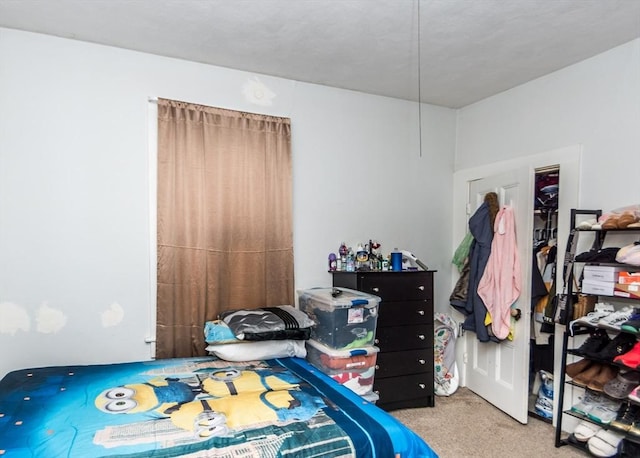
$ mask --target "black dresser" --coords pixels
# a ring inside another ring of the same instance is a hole
[[[374,383],[374,391],[380,396],[377,405],[385,410],[416,407],[433,407],[435,403],[433,347],[434,342],[433,283],[434,271],[412,271],[392,272],[370,271],[368,272],[333,272],[333,285],[361,291],[378,296],[382,299],[380,304],[375,343],[379,348]]]

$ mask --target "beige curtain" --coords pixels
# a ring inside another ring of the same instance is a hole
[[[205,355],[203,327],[206,320],[216,319],[222,310],[285,304],[293,304],[294,293],[293,272],[291,150],[290,119],[240,112],[163,99],[158,99],[158,188],[157,333],[156,358]]]

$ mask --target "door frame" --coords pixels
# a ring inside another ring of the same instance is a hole
[[[453,243],[462,240],[468,229],[468,221],[471,211],[467,206],[469,195],[469,182],[523,167],[528,167],[531,176],[529,194],[533,200],[536,169],[557,165],[560,167],[560,185],[558,223],[558,242],[557,260],[564,260],[565,244],[569,233],[570,221],[570,208],[579,208],[581,158],[583,146],[579,144],[560,148],[545,152],[460,170],[454,173],[453,185]],[[456,358],[460,374],[460,386],[467,386],[467,339],[475,337],[475,333],[465,333],[456,346]],[[559,375],[562,347],[562,339],[555,339],[554,358],[554,374]],[[454,287],[458,277],[457,270],[451,269],[450,288]],[[528,220],[529,227],[524,233],[533,234],[534,214]],[[554,376],[554,392],[559,393],[559,376]],[[554,415],[553,424],[556,424],[558,397],[554,401]],[[560,336],[563,331],[562,326],[556,326],[555,334]],[[522,310],[522,313],[528,313],[531,320],[531,309]],[[458,312],[454,312],[457,319],[462,316]],[[557,269],[557,276],[561,275],[562,269]],[[452,246],[452,254],[457,246]]]

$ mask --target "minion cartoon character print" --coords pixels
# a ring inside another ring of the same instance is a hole
[[[95,400],[96,407],[106,414],[141,414],[149,420],[169,418],[175,427],[192,433],[199,438],[227,435],[236,430],[240,430],[257,425],[277,422],[306,421],[325,405],[321,399],[300,390],[301,380],[289,372],[266,369],[243,370],[234,368],[223,368],[205,372],[199,372],[187,377],[155,377],[143,383],[135,383],[109,388],[101,392]]]

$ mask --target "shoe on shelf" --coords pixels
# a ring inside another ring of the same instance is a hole
[[[605,347],[600,350],[595,352],[585,351],[585,356],[603,360],[613,362],[615,357],[622,355],[632,350],[637,341],[634,335],[624,332],[620,332],[617,336],[612,339]]]
[[[568,376],[573,379],[576,376],[587,369],[587,368],[593,364],[592,360],[586,359],[581,359],[581,360],[565,365],[565,371]]]
[[[626,306],[621,309],[614,312],[602,318],[598,321],[597,326],[603,328],[611,330],[619,331],[621,330],[621,326],[624,322],[628,321],[633,314],[635,308],[628,306]]]
[[[637,386],[631,390],[627,397],[632,401],[636,403],[640,403],[640,386]]]
[[[583,356],[588,353],[595,353],[602,350],[611,340],[605,329],[593,329],[590,333],[590,335],[579,348],[572,350],[573,353],[578,355]]]
[[[623,439],[619,446],[619,458],[635,458],[640,457],[640,444],[639,444],[627,439]]]
[[[605,364],[593,362],[588,368],[574,376],[572,379],[574,384],[584,387],[587,387],[594,379],[598,377],[599,373],[604,369]]]
[[[640,406],[636,404],[629,402],[624,402],[621,407],[615,420],[611,420],[610,426],[625,432],[630,430],[633,424],[639,420],[640,420]]]
[[[611,304],[601,302],[603,303],[596,303],[593,311],[584,316],[570,322],[569,326],[571,335],[573,335],[573,331],[574,325],[590,326],[595,327],[601,319],[615,312],[615,307]]]
[[[640,342],[636,342],[632,348],[632,349],[625,353],[618,356],[614,357],[614,363],[621,364],[627,367],[635,370],[640,364]]]
[[[634,371],[622,369],[615,378],[605,384],[603,389],[604,393],[613,398],[618,399],[626,399],[633,390],[635,388],[640,384],[640,373]]]
[[[621,324],[620,328],[624,331],[636,334],[640,333],[640,308],[635,307],[633,313],[628,320],[622,323]]]
[[[587,445],[588,451],[593,455],[597,457],[605,457],[603,458],[614,457],[617,455],[619,446],[624,437],[623,435],[610,430],[602,430],[597,432],[593,437],[588,440]]]
[[[585,443],[599,431],[603,428],[591,422],[586,420],[582,420],[576,427],[573,433],[575,438],[578,442]]]
[[[600,393],[596,393],[586,390],[585,389],[585,393],[579,398],[579,402],[571,407],[571,411],[582,415],[587,416],[590,411],[596,406],[603,402],[605,399]]]
[[[587,414],[588,418],[599,423],[604,425],[608,425],[612,421],[616,419],[617,415],[622,403],[618,401],[614,401],[609,399],[604,399],[599,403],[594,406]]]
[[[613,380],[617,377],[619,369],[615,367],[608,364],[603,364],[601,369],[596,376],[591,379],[587,384],[587,388],[599,392],[603,392],[605,385],[609,382]]]
[[[640,437],[640,419],[636,417],[636,419],[631,426],[626,432],[630,435],[634,437],[635,439],[639,439]]]

